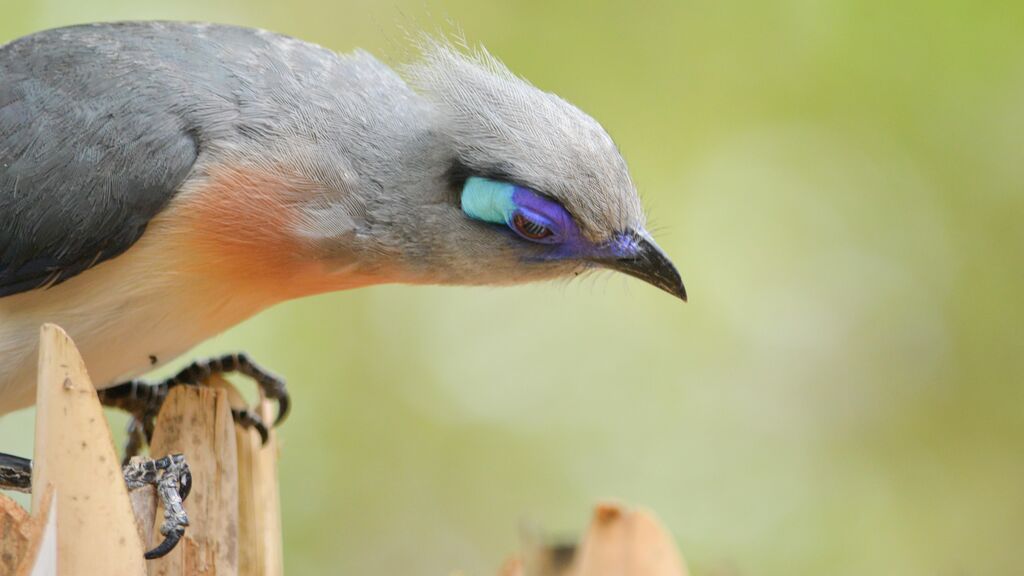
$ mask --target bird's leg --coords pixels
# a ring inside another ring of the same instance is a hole
[[[27,493],[31,491],[31,477],[32,469],[31,460],[24,458],[12,455],[0,453],[0,489],[10,490]]]
[[[145,553],[145,559],[154,559],[164,556],[174,548],[182,536],[189,523],[183,504],[191,489],[191,474],[183,455],[174,454],[155,460],[135,457],[122,468],[123,477],[129,492],[147,485],[154,485],[164,510],[164,521],[159,530],[165,539],[153,549]],[[0,489],[8,489],[23,492],[31,492],[32,461],[24,458],[0,453]]]
[[[98,391],[102,404],[127,411],[133,417],[129,424],[125,461],[137,454],[142,445],[151,440],[155,424],[155,418],[171,388],[181,385],[199,385],[215,374],[237,372],[254,379],[266,397],[278,401],[278,412],[273,425],[278,426],[287,416],[290,406],[290,399],[284,381],[255,364],[243,353],[226,355],[193,363],[174,376],[156,384],[140,380],[134,380]],[[252,409],[232,409],[234,420],[243,426],[256,428],[263,442],[267,442],[269,434],[266,424]]]

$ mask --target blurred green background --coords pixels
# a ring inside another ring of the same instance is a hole
[[[696,575],[1021,574],[1024,569],[1024,310],[1018,301],[1024,285],[1024,4],[1011,2],[836,0],[649,2],[248,1],[1,0],[0,41],[63,24],[100,20],[166,18],[230,22],[282,31],[342,51],[361,46],[393,63],[409,59],[405,30],[460,28],[529,80],[574,102],[604,123],[627,157],[651,213],[657,238],[677,262],[692,296],[688,306],[631,279],[605,275],[573,283],[497,289],[379,287],[284,304],[202,346],[197,355],[243,349],[290,380],[296,407],[285,428],[281,475],[287,567],[290,574],[493,574],[502,559],[518,547],[517,525],[537,522],[562,535],[582,530],[594,501],[611,496],[654,508],[674,532]],[[31,453],[31,412],[0,419],[3,450]]]

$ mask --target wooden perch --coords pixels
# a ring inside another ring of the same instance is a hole
[[[53,485],[48,485],[43,494],[40,507],[36,514],[25,527],[30,531],[24,555],[16,571],[16,576],[55,576],[59,573],[57,569],[58,559],[58,542],[57,517],[55,493]]]
[[[152,488],[146,487],[128,495],[101,406],[77,350],[62,329],[47,324],[41,332],[35,455],[33,475],[33,513],[31,517],[15,502],[0,493],[0,576],[84,576],[155,575],[280,576],[283,570],[276,461],[277,453],[274,434],[265,448],[256,432],[234,425],[229,411],[230,403],[241,398],[226,381],[211,382],[212,387],[176,387],[169,396],[157,420],[151,453],[157,457],[172,452],[185,453],[193,474],[193,489],[185,505],[191,523],[178,547],[162,560],[145,562],[142,554],[161,538],[158,528],[163,519]],[[259,408],[267,419],[271,413],[268,402],[262,400]]]
[[[58,574],[83,574],[83,566],[96,574],[143,574],[146,565],[139,553],[142,547],[117,456],[98,398],[79,353],[65,332],[54,325],[44,325],[41,332],[33,477],[32,510],[38,514],[48,485],[54,486],[57,529]]]
[[[205,387],[178,386],[171,391],[157,419],[151,452],[154,457],[183,452],[191,469],[194,484],[185,505],[191,523],[176,548],[163,558],[145,563],[143,553],[162,538],[158,529],[163,517],[150,486],[128,494],[102,409],[77,349],[61,328],[47,324],[41,331],[32,509],[31,516],[12,500],[0,494],[0,576],[201,576],[281,576],[283,572],[276,436],[272,430],[268,446],[263,446],[257,432],[234,425],[229,408],[245,406],[240,395],[228,382],[215,376]],[[501,576],[687,576],[687,569],[672,540],[650,512],[608,504],[596,507],[590,528],[578,547],[529,546],[502,569]],[[261,398],[258,410],[266,423],[272,420],[270,403]]]
[[[176,453],[185,454],[192,473],[192,492],[186,504],[190,525],[178,546],[168,556],[149,562],[149,575],[154,576],[217,575],[236,574],[238,566],[238,476],[234,427],[226,390],[204,387],[178,386],[170,392],[160,412],[151,447],[152,457],[157,458]],[[162,512],[154,520],[157,526],[163,521]]]
[[[239,575],[283,576],[283,554],[281,538],[280,504],[277,480],[277,459],[276,432],[270,428],[270,439],[265,447],[256,429],[235,426],[235,434],[238,463],[238,533]],[[214,376],[208,385],[226,389],[231,408],[242,408],[246,406],[244,399],[233,386],[220,376]],[[258,412],[264,422],[273,422],[274,415],[270,403],[261,394]]]

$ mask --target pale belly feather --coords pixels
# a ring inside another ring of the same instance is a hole
[[[0,414],[34,404],[39,327],[46,322],[56,323],[66,330],[79,347],[95,386],[102,388],[139,375],[182,354],[192,347],[252,315],[269,304],[242,291],[182,272],[186,268],[178,265],[183,249],[157,234],[147,234],[125,254],[95,267],[57,286],[0,299]]]

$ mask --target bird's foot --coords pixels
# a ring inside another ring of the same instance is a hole
[[[213,375],[237,372],[246,375],[255,381],[265,397],[278,401],[278,412],[273,425],[277,426],[285,419],[290,408],[290,398],[283,380],[260,367],[249,359],[247,355],[241,353],[227,355],[193,363],[174,376],[158,383],[134,380],[98,391],[102,405],[123,409],[132,416],[128,428],[128,439],[125,450],[125,462],[139,453],[140,449],[152,439],[156,416],[171,389],[180,385],[200,385]],[[248,409],[232,409],[234,420],[243,426],[256,428],[264,444],[268,441],[269,433],[267,425],[255,411]]]
[[[173,454],[156,460],[134,457],[123,468],[123,475],[129,491],[149,485],[154,486],[164,510],[164,519],[159,532],[164,536],[164,540],[154,548],[145,553],[145,559],[159,558],[170,552],[182,537],[189,522],[183,503],[190,493],[192,480],[189,468],[182,454]]]
[[[159,530],[165,539],[153,549],[145,553],[145,559],[160,558],[172,550],[184,534],[185,530],[189,523],[183,504],[191,489],[191,474],[183,455],[175,454],[155,460],[135,457],[121,469],[129,492],[148,485],[154,485],[164,510],[164,521]],[[32,464],[30,460],[12,455],[0,454],[0,488],[26,492],[31,492],[31,482]]]

